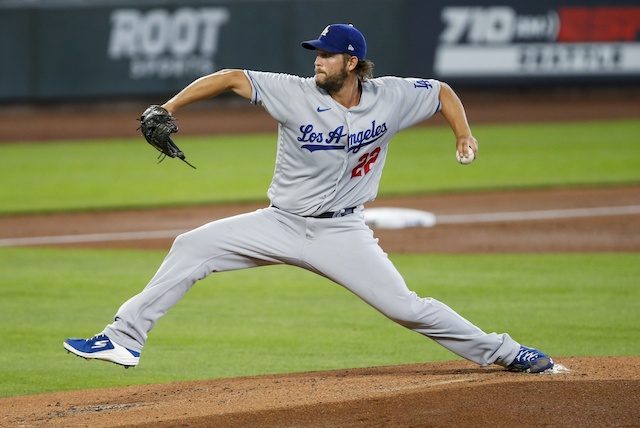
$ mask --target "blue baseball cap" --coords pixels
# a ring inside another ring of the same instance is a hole
[[[367,48],[365,39],[361,32],[355,28],[352,24],[329,24],[322,32],[317,40],[310,40],[301,43],[302,47],[308,49],[313,50],[317,49],[331,53],[347,53],[356,57],[361,60],[365,59]]]

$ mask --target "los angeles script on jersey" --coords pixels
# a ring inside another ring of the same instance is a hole
[[[339,126],[333,130],[326,132],[316,130],[313,124],[308,124],[300,126],[301,135],[296,139],[300,142],[304,143],[301,148],[306,149],[312,152],[319,150],[340,150],[345,148],[345,138],[349,152],[357,153],[363,147],[371,144],[380,139],[388,131],[386,121],[379,125],[373,120],[370,128],[358,132],[347,134],[343,125]]]

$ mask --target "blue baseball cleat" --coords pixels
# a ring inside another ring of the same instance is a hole
[[[532,348],[521,346],[514,360],[507,368],[507,369],[511,371],[531,373],[540,373],[553,367],[554,365],[553,359],[540,351]]]
[[[63,343],[64,348],[69,352],[86,359],[94,359],[107,361],[124,366],[125,368],[137,366],[139,362],[140,353],[126,348],[113,342],[104,334],[100,333],[89,339],[68,338]]]

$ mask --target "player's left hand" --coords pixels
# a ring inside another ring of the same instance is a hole
[[[172,140],[170,135],[178,131],[178,127],[175,125],[173,116],[164,107],[157,105],[152,105],[145,110],[140,118],[141,126],[137,129],[141,129],[142,134],[148,143],[162,153],[159,156],[161,162],[167,156],[173,158],[177,157],[195,169],[195,167],[186,161],[184,154]]]

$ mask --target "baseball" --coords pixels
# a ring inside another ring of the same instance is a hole
[[[461,156],[459,152],[456,149],[456,159],[459,163],[464,165],[469,164],[474,161],[475,157],[475,155],[470,146],[467,151],[468,155],[465,157]]]

